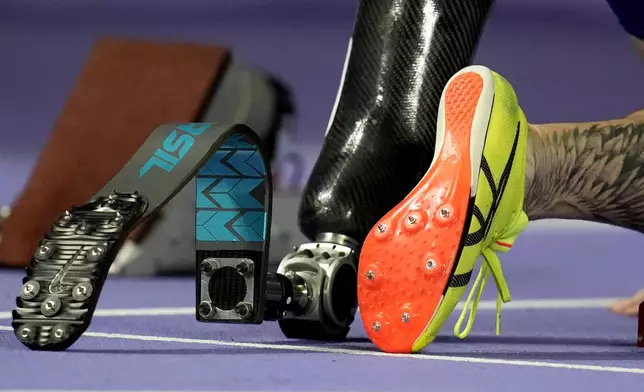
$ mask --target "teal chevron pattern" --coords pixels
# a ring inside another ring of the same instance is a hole
[[[248,142],[239,134],[230,137],[201,169],[196,178],[196,236],[198,241],[213,242],[261,242],[265,240],[267,218],[264,206],[266,172],[264,163],[256,146]]]
[[[252,242],[264,241],[265,237],[266,215],[265,211],[248,211],[244,212],[232,211],[206,211],[202,210],[197,212],[196,231],[197,241],[204,241],[237,242],[241,241]]]
[[[199,171],[199,175],[232,176],[249,177],[262,178],[266,175],[264,164],[259,151],[255,150],[232,150],[220,148]]]

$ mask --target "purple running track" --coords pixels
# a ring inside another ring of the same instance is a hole
[[[583,229],[566,232],[550,224],[550,228],[532,227],[520,238],[512,252],[502,256],[514,301],[503,311],[502,336],[494,336],[494,310],[490,301],[483,304],[471,337],[462,341],[451,336],[454,317],[445,327],[439,339],[420,355],[406,356],[382,355],[370,344],[359,319],[354,325],[349,341],[340,345],[285,340],[274,322],[257,326],[234,326],[197,323],[191,314],[194,298],[194,282],[189,279],[152,278],[148,279],[111,278],[108,282],[98,308],[105,314],[96,316],[89,333],[66,353],[31,352],[21,346],[8,329],[11,308],[21,283],[21,275],[16,272],[0,272],[0,315],[0,375],[0,389],[111,390],[352,391],[426,391],[428,387],[443,391],[469,391],[492,390],[499,392],[569,390],[603,391],[610,387],[622,391],[641,391],[644,380],[644,353],[635,347],[636,320],[611,315],[602,304],[609,299],[629,294],[644,285],[642,274],[644,266],[638,258],[642,239],[639,234],[623,230]],[[136,312],[169,312],[169,315],[122,315],[123,308]],[[486,299],[493,299],[494,285],[489,283]]]

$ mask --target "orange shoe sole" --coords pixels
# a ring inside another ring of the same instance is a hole
[[[444,136],[440,150],[432,165],[421,181],[401,203],[383,217],[368,235],[363,245],[359,262],[358,296],[360,313],[370,340],[383,351],[394,353],[409,353],[417,340],[423,336],[441,301],[461,251],[461,243],[471,218],[470,212],[472,172],[470,152],[470,141],[474,117],[484,84],[483,78],[475,72],[465,72],[451,79],[444,93]]]

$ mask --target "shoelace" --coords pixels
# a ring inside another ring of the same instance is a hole
[[[490,275],[491,273],[495,281],[497,290],[496,309],[496,334],[500,335],[501,313],[502,304],[511,301],[511,295],[505,279],[503,273],[500,260],[496,253],[499,252],[505,253],[509,251],[520,232],[524,230],[527,225],[528,221],[527,215],[522,211],[513,224],[509,225],[509,231],[500,237],[503,239],[495,241],[482,251],[483,261],[479,272],[466,301],[464,308],[454,328],[454,335],[462,339],[467,337],[473,327],[479,302]],[[461,329],[466,317],[467,321],[465,328]]]
[[[454,335],[462,339],[468,336],[472,328],[474,323],[479,302],[491,272],[494,277],[497,285],[496,314],[496,335],[500,334],[501,310],[502,303],[508,303],[511,299],[510,293],[504,278],[499,258],[493,250],[486,248],[482,253],[484,259],[476,279],[469,294],[462,312],[455,326],[454,331]],[[465,328],[461,330],[462,325],[469,313]]]

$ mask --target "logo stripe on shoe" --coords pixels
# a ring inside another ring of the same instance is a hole
[[[481,169],[483,172],[492,193],[492,205],[486,219],[476,204],[473,210],[473,214],[480,224],[480,228],[475,232],[469,233],[466,239],[465,246],[471,246],[480,243],[487,235],[491,226],[492,221],[503,197],[509,178],[516,153],[520,134],[520,122],[518,122],[513,145],[510,154],[506,163],[497,187],[487,160],[484,155],[482,158]],[[498,245],[504,246],[502,243]]]
[[[442,141],[434,162],[424,177],[409,195],[396,207],[384,216],[368,235],[361,251],[358,288],[360,311],[370,339],[382,350],[388,352],[411,352],[415,341],[423,334],[440,302],[446,286],[451,282],[462,284],[469,279],[465,275],[457,281],[450,279],[459,253],[462,237],[469,224],[473,171],[470,150],[471,141],[481,142],[487,130],[487,123],[482,126],[474,121],[482,96],[489,96],[494,84],[485,86],[484,76],[476,72],[464,72],[457,75],[449,82],[444,94],[444,127]]]

